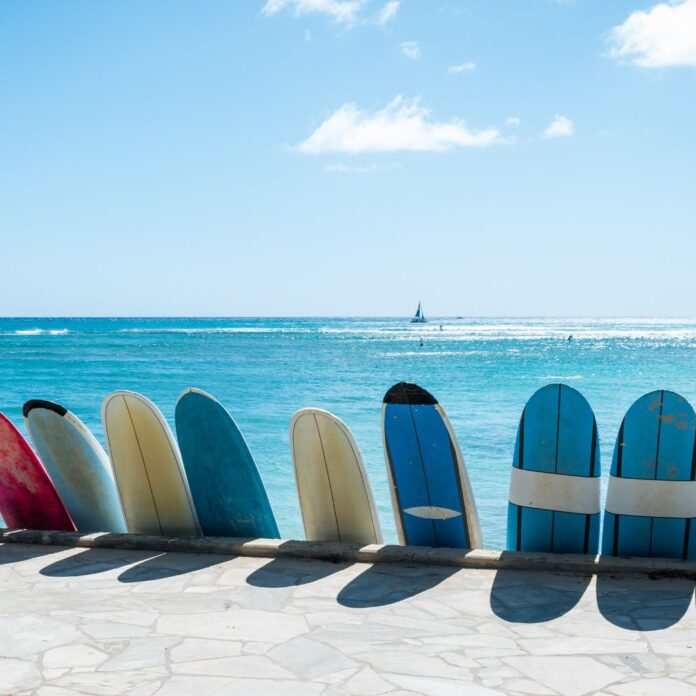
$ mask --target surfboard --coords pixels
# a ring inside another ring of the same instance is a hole
[[[577,390],[562,384],[549,384],[540,389],[528,400],[520,419],[512,466],[508,511],[507,549],[518,551],[597,554],[599,545],[600,507],[600,459],[596,420],[589,403]]]
[[[481,533],[474,499],[465,463],[454,432],[445,411],[431,394],[417,385],[403,382],[390,388],[385,395],[382,408],[383,440],[391,496],[395,515],[398,538],[401,544],[440,547],[477,548],[482,546]]]
[[[75,526],[46,470],[22,435],[13,424],[4,414],[0,413],[0,513],[8,528],[21,528],[43,530],[75,531]]]
[[[291,419],[289,429],[291,453],[306,538],[310,541],[331,541],[362,544],[382,543],[382,536],[371,489],[361,453],[349,429],[339,418],[324,410],[316,408],[304,408],[295,413]]]
[[[24,404],[23,413],[26,425],[38,454],[79,531],[92,532],[126,532],[126,526],[109,457],[94,436],[78,417],[60,405],[47,400],[30,400]]]
[[[167,423],[157,407],[142,395],[127,391],[116,391],[107,396],[102,405],[102,417],[117,486],[129,532],[158,535],[185,536],[201,535],[200,528],[177,444]]]
[[[215,398],[203,391],[191,388],[184,391],[179,397],[175,412],[176,432],[189,485],[203,534],[210,536],[279,538],[279,531],[263,483],[252,455],[238,427],[227,411]]]
[[[605,506],[602,551],[606,555],[680,558],[687,560],[696,560],[696,452],[695,448],[696,418],[693,408],[685,398],[671,391],[661,390],[642,395],[627,411],[619,430],[612,462]]]

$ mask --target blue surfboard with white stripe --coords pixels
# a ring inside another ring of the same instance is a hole
[[[599,545],[600,509],[600,462],[598,437],[595,416],[588,402],[577,390],[562,384],[550,384],[538,390],[528,401],[521,416],[514,453],[508,509],[507,548],[515,551],[597,554]]]
[[[696,560],[696,452],[695,448],[696,416],[692,407],[686,399],[672,391],[660,390],[645,394],[629,408],[620,427],[614,452],[605,508],[602,553],[608,555],[677,558],[687,560]]]
[[[476,548],[482,546],[480,527],[470,483],[462,455],[447,415],[434,397],[418,385],[402,382],[389,389],[384,398],[382,413],[385,455],[399,541],[403,544],[438,547]]]
[[[228,412],[215,398],[203,391],[191,388],[184,391],[177,401],[175,412],[176,430],[184,467],[203,535],[211,536],[279,538],[279,532],[264,486],[251,453],[238,427]]]

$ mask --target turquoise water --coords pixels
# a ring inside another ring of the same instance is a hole
[[[287,426],[293,411],[309,405],[328,409],[347,422],[364,454],[387,542],[395,540],[394,523],[388,494],[380,431],[380,407],[383,394],[395,381],[415,381],[433,393],[448,412],[460,442],[470,472],[487,548],[504,548],[508,480],[519,414],[527,398],[544,383],[562,381],[584,392],[597,416],[605,481],[620,420],[627,408],[643,393],[658,388],[673,389],[696,403],[696,320],[598,319],[436,319],[425,325],[411,325],[407,320],[390,318],[350,319],[0,319],[0,408],[24,431],[20,407],[28,398],[49,398],[74,411],[104,442],[99,410],[103,397],[114,388],[139,391],[157,403],[172,426],[175,401],[185,387],[196,386],[212,393],[227,407],[243,431],[258,464],[284,537],[303,538],[289,452]]]

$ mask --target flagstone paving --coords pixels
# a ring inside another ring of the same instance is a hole
[[[588,577],[524,571],[496,571],[382,564],[376,566],[285,558],[274,559],[7,544],[0,546],[0,693],[63,696],[70,694],[204,696],[212,694],[337,695],[425,694],[481,696],[499,694],[531,695],[678,696],[696,694],[696,615],[692,580],[637,577]]]

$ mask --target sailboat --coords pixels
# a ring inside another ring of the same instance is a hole
[[[427,319],[423,313],[420,300],[418,306],[415,316],[411,319],[411,323],[426,323]]]

